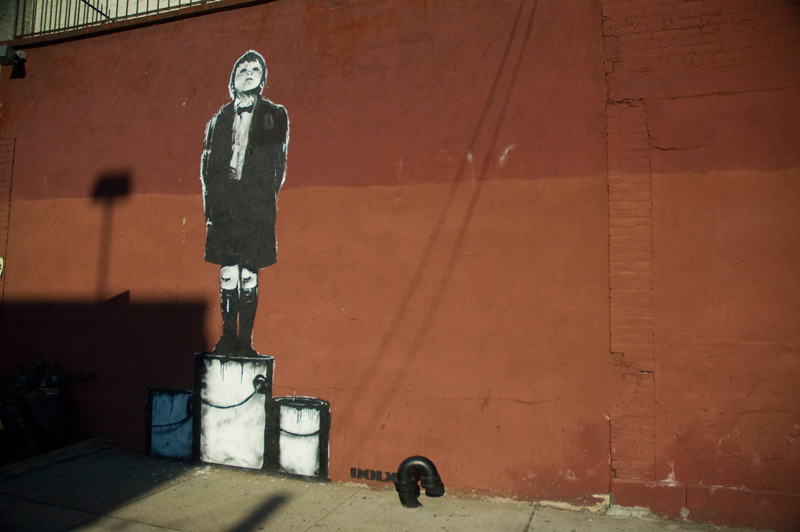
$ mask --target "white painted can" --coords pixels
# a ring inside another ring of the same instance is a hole
[[[273,399],[279,406],[279,422],[280,432],[278,440],[278,461],[280,469],[289,474],[312,477],[327,475],[327,463],[322,462],[327,459],[327,453],[329,422],[329,404],[324,400],[302,397],[283,397]]]
[[[264,467],[265,432],[267,428],[266,407],[267,396],[256,391],[253,380],[262,375],[267,382],[271,382],[273,358],[269,357],[258,357],[225,358],[209,355],[196,358],[196,364],[200,363],[199,385],[196,390],[200,397],[199,459],[204,462],[256,469]]]

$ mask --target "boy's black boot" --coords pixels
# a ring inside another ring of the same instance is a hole
[[[222,322],[222,334],[215,346],[213,350],[213,354],[228,356],[235,355],[238,344],[237,329],[237,318],[239,314],[240,299],[238,289],[229,290],[221,288],[220,295]]]
[[[242,289],[239,302],[239,332],[237,356],[260,356],[252,347],[252,335],[258,299],[258,289],[255,287],[251,289]]]

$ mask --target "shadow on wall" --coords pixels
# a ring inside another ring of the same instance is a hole
[[[11,375],[14,363],[29,367],[39,358],[52,367],[59,367],[66,377],[62,382],[38,387],[34,395],[52,395],[54,387],[62,397],[66,410],[56,415],[68,417],[57,422],[69,424],[70,428],[58,438],[66,441],[42,442],[23,442],[25,446],[14,445],[18,453],[38,454],[82,435],[95,435],[110,439],[122,447],[141,452],[145,447],[145,420],[144,413],[148,387],[191,390],[193,375],[193,353],[202,349],[204,340],[203,322],[206,303],[198,301],[130,304],[128,292],[104,302],[96,303],[6,303],[0,314],[0,377]],[[56,412],[48,412],[45,417],[55,416]],[[84,378],[69,378],[76,375]]]
[[[43,434],[39,423],[22,431],[23,442],[9,442],[9,429],[0,434],[6,462],[43,452],[75,440],[81,434],[103,436],[128,449],[143,452],[145,440],[144,410],[148,386],[172,389],[191,389],[193,378],[193,354],[204,349],[204,328],[205,302],[201,300],[164,301],[131,303],[129,291],[110,297],[107,284],[113,248],[115,206],[131,197],[132,182],[130,171],[108,171],[98,175],[90,196],[103,210],[96,280],[87,279],[87,290],[95,290],[95,300],[46,302],[0,301],[0,378],[4,421],[19,425],[38,417],[50,434]],[[43,377],[36,372],[47,374],[48,382],[32,382]],[[18,411],[8,412],[12,400],[16,401]],[[55,383],[54,375],[62,377]]]
[[[113,223],[113,211],[115,203],[126,199],[130,196],[131,178],[128,172],[102,174],[97,181],[92,193],[92,197],[94,201],[103,205],[103,218],[101,230],[97,288],[97,299],[102,299],[105,294],[108,274],[108,270],[110,258]]]

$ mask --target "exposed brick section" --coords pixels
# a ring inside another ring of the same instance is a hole
[[[670,416],[668,425],[676,424],[667,399],[656,410],[655,376],[662,366],[655,363],[652,220],[649,155],[648,108],[669,99],[682,99],[795,87],[797,60],[800,55],[800,1],[791,0],[602,0],[605,71],[608,75],[607,124],[609,187],[611,362],[620,366],[622,380],[619,395],[610,415],[612,490],[616,503],[625,506],[645,506],[658,515],[674,517],[689,515],[689,519],[721,525],[749,526],[779,530],[797,530],[799,497],[795,492],[757,491],[745,479],[771,490],[778,465],[761,466],[760,456],[770,452],[768,418],[778,414],[769,407],[775,399],[760,397],[754,380],[747,380],[747,400],[763,404],[764,411],[751,411],[752,443],[741,448],[760,453],[750,467],[751,457],[739,458],[742,449],[721,447],[713,459],[706,441],[688,444],[675,452],[668,443],[670,434],[656,434],[656,413]],[[722,147],[717,154],[697,155],[707,166],[721,160]],[[697,423],[715,425],[714,414],[705,409],[706,417]],[[716,335],[699,327],[698,334],[712,342]],[[761,103],[780,97],[777,92],[762,94]],[[682,453],[686,461],[676,469],[671,460]],[[727,415],[724,398],[720,398],[721,420]],[[741,129],[747,131],[747,111],[743,109]],[[676,355],[668,345],[660,356]],[[698,485],[685,483],[692,477],[702,479]],[[671,154],[660,152],[659,159],[666,162]],[[684,415],[681,425],[690,424],[691,415]],[[751,170],[748,162],[737,170]],[[667,320],[663,330],[673,333]],[[735,486],[713,485],[730,482]],[[672,470],[665,480],[667,466]],[[788,458],[779,451],[781,461]]]
[[[611,415],[611,464],[615,479],[653,480],[655,472],[655,439],[654,316],[652,221],[649,145],[646,111],[644,105],[623,103],[607,105],[607,132],[609,175],[609,207],[611,352],[621,359],[624,368],[621,395]]]
[[[760,0],[756,2],[749,0],[603,0],[604,32],[606,39],[606,71],[644,71],[708,65],[726,65],[761,59],[786,57],[800,52],[800,42],[797,37],[796,25],[800,15],[800,3],[793,0]]]
[[[5,258],[7,248],[8,232],[10,209],[10,199],[12,176],[14,152],[14,140],[0,139],[0,256]],[[4,291],[4,284],[6,276],[4,272],[0,279],[0,303],[2,303]]]
[[[654,393],[655,389],[653,373],[644,373],[632,368],[626,368],[623,377],[622,392],[611,418],[611,466],[615,478],[634,480],[653,480],[655,467],[655,408]]]

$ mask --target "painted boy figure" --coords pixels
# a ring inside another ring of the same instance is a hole
[[[235,63],[230,80],[229,89],[232,101],[221,108],[207,125],[201,167],[206,225],[205,261],[220,265],[220,295],[223,333],[212,352],[228,356],[258,356],[252,346],[252,333],[258,298],[258,271],[275,263],[277,251],[275,229],[277,195],[285,179],[286,161],[289,136],[289,123],[286,109],[261,96],[267,77],[265,61],[259,53],[250,50]]]

